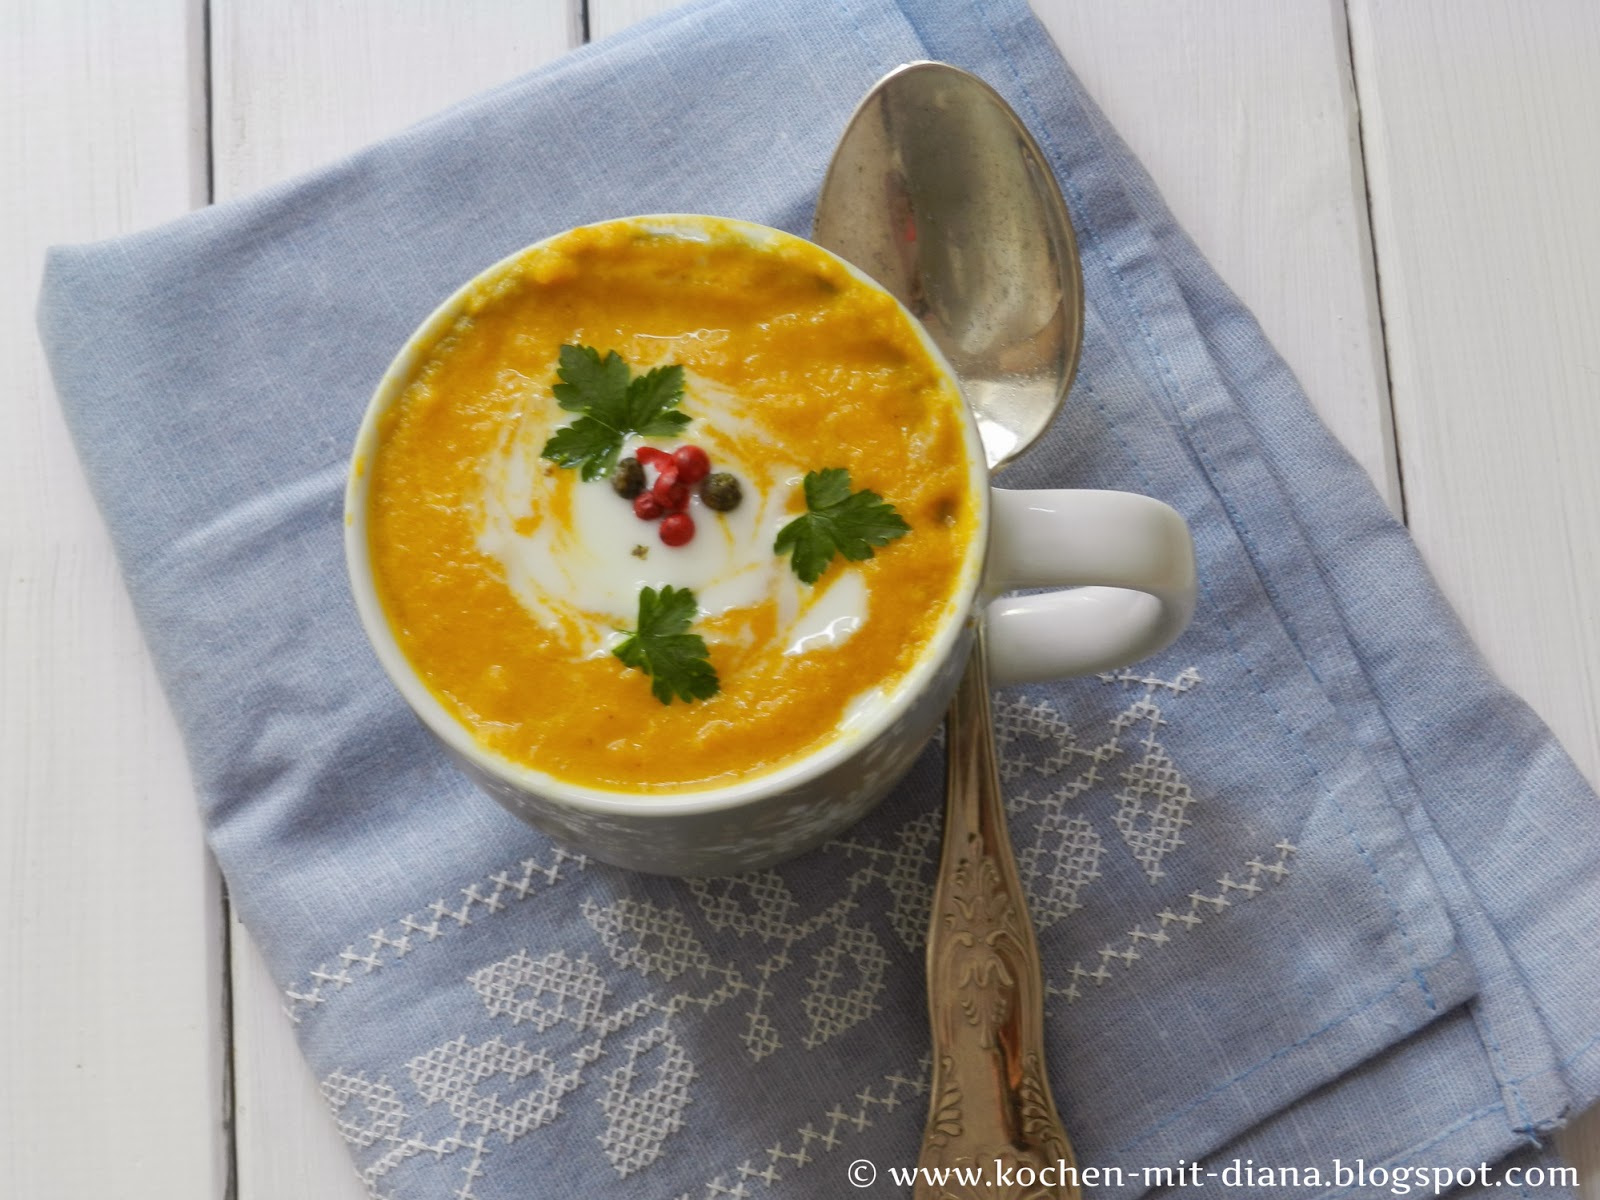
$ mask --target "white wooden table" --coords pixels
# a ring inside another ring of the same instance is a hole
[[[43,246],[137,229],[300,172],[667,5],[655,0],[0,0],[0,358],[7,366],[0,421],[0,888],[0,1197],[342,1199],[361,1193],[247,934],[233,922],[202,841],[183,753],[53,398],[31,322]],[[1328,421],[1410,529],[1491,663],[1547,720],[1592,781],[1600,774],[1600,273],[1600,4],[1582,0],[1034,0],[1068,60],[1151,171],[1183,224],[1260,319]],[[1590,1197],[1600,1198],[1600,1120],[1565,1135]]]

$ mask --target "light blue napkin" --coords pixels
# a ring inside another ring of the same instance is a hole
[[[130,238],[51,254],[40,321],[60,394],[192,756],[210,837],[236,907],[271,962],[306,1054],[373,1196],[845,1196],[854,1159],[876,1166],[868,1194],[901,1194],[889,1170],[913,1164],[927,1106],[921,946],[942,784],[936,751],[874,816],[829,847],[756,877],[692,882],[637,876],[572,856],[503,813],[453,770],[380,673],[345,592],[339,513],[345,458],[372,385],[406,334],[456,284],[513,249],[573,224],[634,212],[703,210],[805,231],[826,159],[856,99],[894,64],[935,57],[973,69],[1006,93],[1050,155],[1079,226],[1090,312],[1082,368],[1063,419],[1006,483],[1126,488],[1162,497],[1186,515],[1196,535],[1204,591],[1193,627],[1169,652],[1115,676],[1001,693],[997,710],[1013,824],[1046,960],[1054,1089],[1084,1164],[1127,1172],[1097,1192],[1124,1197],[1147,1189],[1144,1171],[1203,1159],[1214,1189],[1231,1162],[1320,1172],[1322,1186],[1256,1186],[1256,1195],[1391,1194],[1336,1168],[1548,1165],[1538,1142],[1599,1085],[1600,809],[1550,734],[1487,674],[1398,527],[1324,428],[1257,328],[1196,254],[1020,0],[721,0],[668,15],[490,93],[315,175]]]

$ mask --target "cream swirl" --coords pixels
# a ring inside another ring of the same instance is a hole
[[[776,606],[778,637],[787,654],[805,654],[845,642],[867,618],[868,590],[854,567],[836,570],[814,587],[802,584],[772,546],[778,531],[792,518],[791,499],[800,493],[804,469],[778,459],[755,460],[741,448],[770,445],[735,394],[688,374],[682,408],[695,419],[681,440],[631,437],[624,443],[624,455],[645,444],[668,450],[689,440],[709,452],[714,470],[731,472],[740,480],[744,501],[731,512],[715,512],[693,494],[689,509],[697,535],[684,547],[662,545],[655,524],[641,521],[605,480],[582,482],[575,471],[541,459],[543,446],[565,416],[541,390],[522,380],[525,401],[482,466],[476,507],[477,549],[500,566],[509,589],[533,619],[573,640],[570,650],[580,656],[605,655],[636,619],[639,590],[670,585],[693,590],[703,616],[714,617],[771,603]]]

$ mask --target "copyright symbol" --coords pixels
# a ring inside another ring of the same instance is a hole
[[[850,1164],[847,1170],[848,1181],[856,1188],[865,1188],[871,1186],[876,1179],[877,1171],[873,1162],[865,1159],[857,1159]]]

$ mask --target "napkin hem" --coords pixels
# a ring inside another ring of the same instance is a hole
[[[1254,1124],[1359,1065],[1385,1052],[1396,1042],[1429,1022],[1437,1011],[1430,1007],[1428,1018],[1417,1022],[1417,999],[1406,994],[1411,988],[1431,1007],[1432,993],[1425,988],[1427,978],[1450,977],[1466,965],[1458,950],[1422,967],[1423,983],[1408,975],[1340,1014],[1327,1019],[1322,1025],[1233,1075],[1113,1148],[1113,1153],[1127,1152],[1162,1135],[1153,1152],[1158,1155],[1169,1152],[1198,1158],[1233,1140]],[[1255,1097],[1240,1109],[1228,1128],[1210,1136],[1201,1132],[1215,1123],[1206,1109],[1225,1100],[1233,1089],[1259,1073],[1279,1067],[1287,1086],[1278,1086],[1266,1100]],[[1331,1053],[1318,1043],[1330,1035],[1349,1037],[1353,1053],[1338,1055],[1339,1069],[1321,1069],[1311,1083],[1300,1082],[1293,1070],[1297,1058],[1314,1051],[1324,1063]],[[1390,1038],[1378,1046],[1370,1044],[1368,1029],[1388,1031]],[[1359,1027],[1347,1031],[1341,1028],[1359,1020]],[[1195,1142],[1205,1143],[1198,1151]]]
[[[1302,756],[1322,796],[1334,806],[1357,857],[1363,862],[1384,899],[1413,976],[1431,1010],[1439,1010],[1420,960],[1430,951],[1447,951],[1456,943],[1441,892],[1419,859],[1414,839],[1396,808],[1358,793],[1346,796],[1324,773],[1324,763],[1311,745],[1315,727],[1327,717],[1339,720],[1324,690],[1316,688],[1316,700],[1328,705],[1327,714],[1289,713],[1245,654],[1224,606],[1215,602],[1203,572],[1199,580],[1202,609],[1212,614],[1224,632],[1235,660]],[[1079,216],[1078,227],[1084,249],[1097,254],[1119,286],[1116,299],[1140,330],[1146,347],[1161,368],[1158,373],[1165,409],[1176,419],[1208,485],[1244,549],[1249,566],[1277,624],[1299,656],[1301,666],[1315,681],[1316,673],[1299,644],[1251,529],[1204,447],[1203,426],[1222,421],[1230,432],[1244,433],[1233,413],[1214,405],[1196,417],[1177,396],[1169,354],[1157,344],[1143,297],[1135,294],[1121,262],[1104,244],[1098,224]],[[1010,48],[988,9],[980,5],[975,10],[999,57],[1011,73],[1033,118],[1031,124],[1077,214],[1093,212],[1038,106],[1022,63],[1039,53],[1053,57],[1063,75],[1069,70],[1029,12],[1017,14],[1041,36],[1026,40],[1010,29]],[[1204,339],[1154,239],[1119,178],[1109,174],[1091,182],[1103,194],[1115,191],[1119,206],[1132,218],[1123,222],[1140,244],[1139,259],[1168,295],[1156,301],[1182,310],[1182,336],[1204,347]],[[1103,142],[1103,118],[1086,110],[1087,98],[1057,95],[1057,100],[1074,105],[1097,166],[1113,161]],[[1101,412],[1149,491],[1154,489],[1147,470],[1118,428],[1116,417],[1101,405]]]

